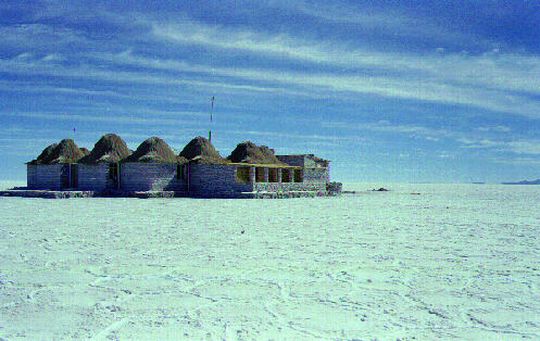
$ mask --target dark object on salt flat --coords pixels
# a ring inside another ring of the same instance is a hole
[[[60,143],[56,143],[52,144],[45,148],[39,156],[34,160],[29,163],[31,164],[54,164],[71,163],[75,163],[85,156],[85,152],[88,149],[80,149],[72,139],[63,139]]]
[[[504,182],[501,184],[508,185],[540,185],[540,179],[535,179],[537,180],[530,180],[532,181],[525,180],[517,182]]]
[[[203,137],[199,136],[191,140],[184,148],[180,153],[179,156],[189,161],[198,163],[209,164],[223,164],[229,162],[222,157],[209,140]]]
[[[119,136],[115,134],[106,134],[98,140],[89,154],[80,160],[80,163],[114,163],[119,162],[132,154],[132,151],[127,146],[124,140]]]
[[[343,187],[342,183],[338,182],[329,182],[328,184],[327,182],[326,188],[328,195],[332,196],[336,196],[342,193],[342,187]]]
[[[382,187],[378,189],[373,189],[372,191],[382,192],[386,192],[390,190],[387,189]]]
[[[274,150],[264,145],[258,146],[254,143],[250,141],[246,141],[237,145],[237,146],[228,158],[231,161],[237,163],[267,164],[285,165],[284,163],[278,160],[274,153]]]

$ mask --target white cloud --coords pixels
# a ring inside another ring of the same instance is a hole
[[[509,141],[496,140],[485,138],[479,139],[463,137],[456,140],[463,144],[463,148],[472,149],[491,149],[500,152],[508,152],[516,154],[540,155],[540,140],[536,139],[524,139]]]
[[[511,128],[507,126],[503,125],[498,125],[496,126],[488,126],[478,127],[477,130],[484,132],[489,132],[506,133],[511,131]]]
[[[243,92],[284,93],[305,96],[315,91],[319,93],[336,93],[342,96],[353,94],[369,94],[386,97],[466,106],[540,119],[540,103],[534,98],[527,95],[540,95],[540,78],[530,76],[540,73],[540,57],[497,53],[477,56],[457,54],[445,54],[419,55],[395,52],[380,52],[358,47],[350,43],[321,40],[301,39],[286,33],[273,34],[206,24],[184,18],[176,23],[149,22],[153,35],[150,39],[182,45],[200,45],[206,48],[254,54],[261,58],[271,57],[289,61],[298,61],[350,69],[349,73],[328,71],[324,72],[282,69],[270,61],[265,68],[252,67],[248,64],[229,67],[188,63],[182,60],[138,57],[130,53],[93,55],[98,59],[112,60],[119,65],[124,64],[142,66],[154,70],[196,73],[192,75],[183,74],[182,78],[142,70],[134,71],[121,71],[117,69],[109,69],[97,60],[95,65],[70,66],[59,63],[64,57],[52,52],[40,60],[29,57],[0,60],[0,71],[13,73],[89,79],[110,82],[132,82],[148,84],[181,84],[193,87],[218,88]],[[37,32],[54,40],[59,34],[46,25],[19,26],[14,32],[19,35]],[[61,35],[63,41],[85,41],[78,34],[65,29]],[[208,78],[201,80],[196,74],[225,76],[218,81]],[[242,79],[240,83],[226,78]],[[254,84],[263,81],[266,85]]]
[[[421,138],[432,142],[436,142],[440,140],[440,138],[447,137],[453,137],[455,134],[447,130],[441,129],[431,128],[423,126],[408,124],[393,124],[386,120],[380,120],[376,122],[368,122],[352,124],[347,122],[323,122],[321,125],[326,128],[376,132],[405,135],[412,138]]]
[[[418,38],[432,41],[453,43],[463,41],[467,39],[474,41],[475,44],[479,46],[491,47],[493,43],[475,35],[472,40],[470,35],[466,35],[449,29],[436,23],[428,18],[419,16],[412,16],[389,8],[376,10],[365,6],[355,6],[351,4],[346,5],[338,2],[318,1],[294,1],[272,0],[269,4],[286,10],[300,13],[331,23],[340,24],[350,30],[356,29],[362,32],[370,31],[379,37],[384,35],[403,38]]]
[[[529,77],[540,70],[540,58],[533,56],[510,54],[501,54],[494,56],[488,53],[476,56],[459,54],[424,54],[420,55],[396,52],[383,52],[357,47],[350,43],[332,41],[323,39],[315,40],[300,39],[285,33],[272,35],[245,29],[231,29],[227,27],[209,25],[187,19],[174,24],[153,23],[153,32],[156,37],[183,44],[193,44],[222,49],[239,50],[245,52],[315,63],[323,63],[331,65],[354,68],[376,67],[399,72],[411,72],[418,75],[423,80],[442,80],[506,90],[540,92],[540,80]]]
[[[266,137],[283,139],[287,139],[298,140],[296,139],[304,140],[327,141],[327,142],[350,141],[363,141],[366,139],[362,137],[350,136],[346,136],[311,134],[303,134],[289,133],[269,131],[251,130],[228,130],[224,131],[226,134],[239,135],[245,136],[245,135]]]
[[[531,154],[540,155],[540,140],[518,140],[516,141],[507,142],[504,146],[504,148],[515,153],[520,154]]]
[[[153,32],[156,37],[184,45],[194,44],[221,50],[236,50],[246,53],[256,54],[261,57],[270,57],[358,69],[369,69],[365,73],[352,72],[358,76],[333,73],[321,74],[307,72],[277,71],[235,68],[237,76],[264,80],[298,84],[305,86],[324,86],[336,91],[347,91],[361,93],[369,93],[384,96],[472,106],[494,111],[504,112],[538,118],[540,109],[538,102],[521,93],[540,94],[540,78],[531,77],[532,74],[540,74],[540,57],[511,54],[485,55],[475,56],[459,54],[448,54],[418,55],[394,52],[385,53],[363,49],[341,43],[329,42],[323,40],[313,41],[299,39],[286,34],[271,35],[253,31],[206,25],[189,20],[184,20],[179,24],[154,23]],[[384,77],[370,75],[369,68],[386,70]]]
[[[284,72],[273,69],[264,69],[236,67],[232,68],[195,64],[182,61],[141,57],[127,52],[118,55],[102,54],[96,56],[116,63],[179,72],[193,72],[239,78],[246,80],[279,83],[282,88],[285,84],[303,88],[305,93],[315,89],[325,89],[336,92],[372,94],[381,96],[453,104],[470,105],[489,110],[511,113],[539,118],[540,104],[534,101],[528,101],[521,96],[505,94],[502,90],[478,89],[472,89],[468,86],[458,86],[432,80],[423,80],[418,78],[377,76],[350,76],[337,74],[291,71]],[[515,105],[521,101],[521,106]]]
[[[490,160],[497,163],[513,165],[540,165],[540,158],[528,157],[513,157],[509,158],[509,157],[504,158],[500,157],[495,157],[497,158],[491,158]]]
[[[36,112],[0,112],[0,116],[7,116],[24,117],[47,120],[81,122],[97,122],[116,123],[136,125],[167,125],[171,126],[186,125],[197,125],[197,122],[190,120],[186,120],[167,118],[143,117],[139,116],[119,115],[116,113],[106,113],[102,115],[90,115],[66,113]]]
[[[22,53],[16,56],[15,59],[20,60],[28,60],[32,58],[33,57],[32,53],[26,52],[24,53]]]
[[[195,79],[173,77],[168,75],[156,74],[140,71],[130,71],[108,70],[98,66],[86,65],[74,66],[54,65],[40,61],[33,61],[26,63],[13,59],[0,59],[0,71],[22,75],[39,75],[55,77],[65,77],[71,79],[79,79],[94,80],[115,83],[124,83],[128,84],[133,83],[155,85],[166,85],[170,86],[179,85],[209,89],[218,89],[234,91],[272,93],[288,91],[286,89],[268,86],[260,86],[245,84],[237,84],[214,81],[206,81]],[[295,92],[296,95],[310,95],[306,93]]]
[[[495,141],[490,139],[484,138],[480,139],[464,137],[462,137],[457,139],[457,142],[459,142],[463,144],[463,148],[472,149],[479,149],[490,148],[499,147],[504,144],[503,142]]]
[[[50,62],[57,62],[64,61],[65,59],[62,55],[55,53],[51,53],[53,54],[49,54],[42,58],[43,61]]]

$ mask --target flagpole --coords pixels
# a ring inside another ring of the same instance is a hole
[[[211,131],[213,120],[213,113],[215,97],[213,96],[212,95],[211,102],[210,120],[209,138],[209,142],[211,142],[212,138],[212,131]]]

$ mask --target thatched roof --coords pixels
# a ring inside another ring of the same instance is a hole
[[[30,163],[33,164],[39,164],[48,163],[54,158],[53,155],[54,150],[58,147],[58,143],[53,143],[45,148],[36,159],[31,161]]]
[[[316,164],[324,167],[328,167],[330,161],[316,156],[312,154],[309,154],[309,156],[313,159]]]
[[[80,163],[101,163],[105,162],[110,163],[118,162],[122,160],[131,155],[132,151],[128,148],[126,144],[122,138],[115,134],[106,134],[99,139],[90,153],[85,157],[80,160]]]
[[[48,164],[71,163],[77,163],[80,159],[86,155],[85,153],[86,149],[80,149],[75,143],[72,139],[64,139],[59,144],[55,143],[50,145],[44,149],[37,159],[30,162],[32,164]]]
[[[285,165],[283,162],[279,161],[275,155],[273,150],[268,147],[263,145],[259,146],[250,141],[246,141],[237,145],[237,146],[228,158],[231,161],[237,163],[267,164],[274,164]]]
[[[180,161],[168,144],[165,141],[158,137],[151,137],[140,144],[136,151],[124,160],[126,162],[137,162],[160,163],[176,163]]]
[[[190,161],[194,162],[210,164],[222,164],[227,162],[227,160],[223,158],[211,143],[208,139],[199,136],[191,140],[184,148],[181,152],[180,156]]]

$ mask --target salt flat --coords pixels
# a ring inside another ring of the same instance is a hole
[[[435,339],[540,339],[540,186],[458,185],[391,185],[392,192],[365,193],[337,198],[273,200],[119,199],[79,199],[61,200],[0,198],[0,338],[8,340],[99,339],[291,340],[314,339],[416,340]],[[356,189],[367,189],[375,185],[361,184]]]

